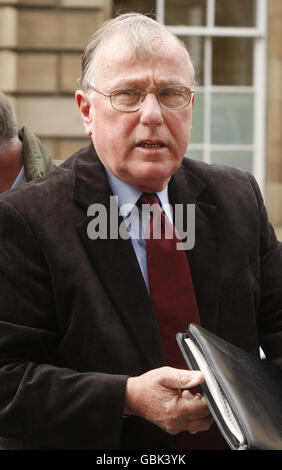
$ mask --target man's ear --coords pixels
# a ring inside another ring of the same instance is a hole
[[[93,130],[92,126],[93,122],[93,118],[91,112],[91,106],[88,94],[81,90],[77,90],[75,94],[76,103],[77,103],[80,112],[84,127],[86,135],[88,135],[88,136],[92,135]]]

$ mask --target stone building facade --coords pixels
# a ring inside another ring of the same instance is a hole
[[[51,154],[57,158],[64,159],[83,146],[87,145],[88,140],[85,136],[74,98],[76,81],[80,74],[80,66],[81,54],[90,36],[101,23],[115,15],[118,10],[125,8],[131,10],[155,13],[150,0],[137,1],[130,0],[0,0],[0,90],[10,97],[17,115],[19,124],[29,126],[41,139]],[[265,199],[270,218],[276,229],[278,235],[282,240],[282,161],[281,157],[282,93],[282,0],[267,0],[267,63],[265,181]],[[193,0],[203,4],[208,0]]]
[[[0,0],[0,90],[10,97],[17,115],[19,124],[26,125],[39,136],[46,147],[55,158],[64,159],[89,141],[85,139],[81,120],[74,99],[74,92],[76,88],[76,81],[80,74],[81,54],[90,36],[112,13],[111,0]]]

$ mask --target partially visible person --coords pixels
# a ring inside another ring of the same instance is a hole
[[[45,175],[54,169],[61,163],[61,160],[53,160],[38,138],[27,128],[23,126],[18,128],[16,116],[8,98],[4,94],[0,92],[0,193],[16,188],[25,183]],[[21,443],[15,440],[0,437],[0,450],[15,450],[21,448]]]
[[[28,129],[25,126],[18,128],[16,116],[7,97],[2,93],[0,93],[0,193],[16,188],[24,183],[45,175],[51,171],[60,164],[60,160],[53,160],[38,138]]]

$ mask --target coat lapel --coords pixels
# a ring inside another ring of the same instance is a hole
[[[206,183],[201,179],[197,177],[193,171],[189,170],[189,161],[185,168],[183,165],[173,177],[170,186],[170,200],[175,204],[183,204],[184,209],[183,218],[184,220],[183,225],[189,229],[189,221],[187,217],[186,204],[195,204],[195,243],[193,248],[187,251],[188,258],[194,285],[199,311],[202,325],[211,331],[216,332],[218,316],[218,308],[220,281],[219,271],[220,253],[220,241],[218,208],[215,205],[205,202],[205,197]]]
[[[119,237],[111,240],[108,235],[105,239],[99,238],[92,240],[86,232],[93,217],[87,216],[78,224],[78,231],[82,239],[87,252],[100,279],[108,295],[134,341],[145,361],[146,367],[153,368],[163,365],[165,361],[158,329],[148,293],[143,278],[131,241]],[[108,218],[107,228],[110,229],[110,209],[113,209],[113,199],[110,201],[111,192],[104,169],[97,157],[92,146],[90,146],[86,158],[82,160],[78,159],[75,165],[74,188],[73,196],[75,201],[87,211],[92,204],[100,204],[105,208]],[[122,219],[120,216],[117,223],[121,223]]]
[[[165,359],[157,326],[150,299],[130,240],[125,240],[120,237],[116,239],[103,239],[91,240],[87,234],[87,227],[93,217],[86,216],[78,225],[78,230],[87,252],[100,279],[115,308],[128,330],[144,360],[147,367],[152,368],[159,367],[165,363]],[[219,276],[219,263],[220,259],[219,240],[219,220],[217,207],[205,201],[205,196],[206,183],[199,178],[186,165],[180,168],[172,178],[169,187],[169,196],[173,208],[178,204],[182,204],[184,208],[184,227],[189,221],[186,216],[186,204],[195,204],[195,246],[187,252],[193,279],[202,325],[211,331],[216,332],[218,312],[219,290],[220,285]],[[95,152],[91,144],[84,159],[77,159],[74,175],[74,200],[83,207],[86,214],[89,206],[95,203],[102,204],[106,209],[108,216],[110,212],[110,200],[111,192],[104,169]],[[187,317],[187,327],[189,321]]]

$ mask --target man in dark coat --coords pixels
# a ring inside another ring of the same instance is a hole
[[[259,189],[252,176],[231,168],[213,166],[183,158],[189,142],[194,101],[194,81],[192,64],[183,45],[162,26],[142,15],[128,14],[112,20],[94,35],[85,51],[80,86],[76,96],[86,133],[92,137],[91,146],[77,153],[52,173],[2,197],[0,205],[0,434],[22,440],[25,448],[72,449],[172,449],[175,436],[183,433],[190,437],[190,449],[199,436],[208,435],[212,420],[204,400],[198,398],[193,389],[204,380],[201,372],[168,366],[148,286],[146,259],[141,247],[132,238],[110,236],[109,225],[112,219],[113,196],[118,196],[118,205],[137,201],[142,193],[155,193],[164,206],[169,202],[172,211],[181,204],[185,214],[187,205],[195,206],[195,244],[187,251],[201,324],[206,328],[257,356],[261,345],[268,358],[281,365],[282,289],[282,260],[281,247],[268,220]],[[92,224],[98,207],[103,207],[107,218],[102,220],[101,236],[95,237]],[[202,448],[211,448],[211,440],[206,440]],[[189,324],[189,307],[184,323]],[[119,215],[119,228],[124,219]]]

